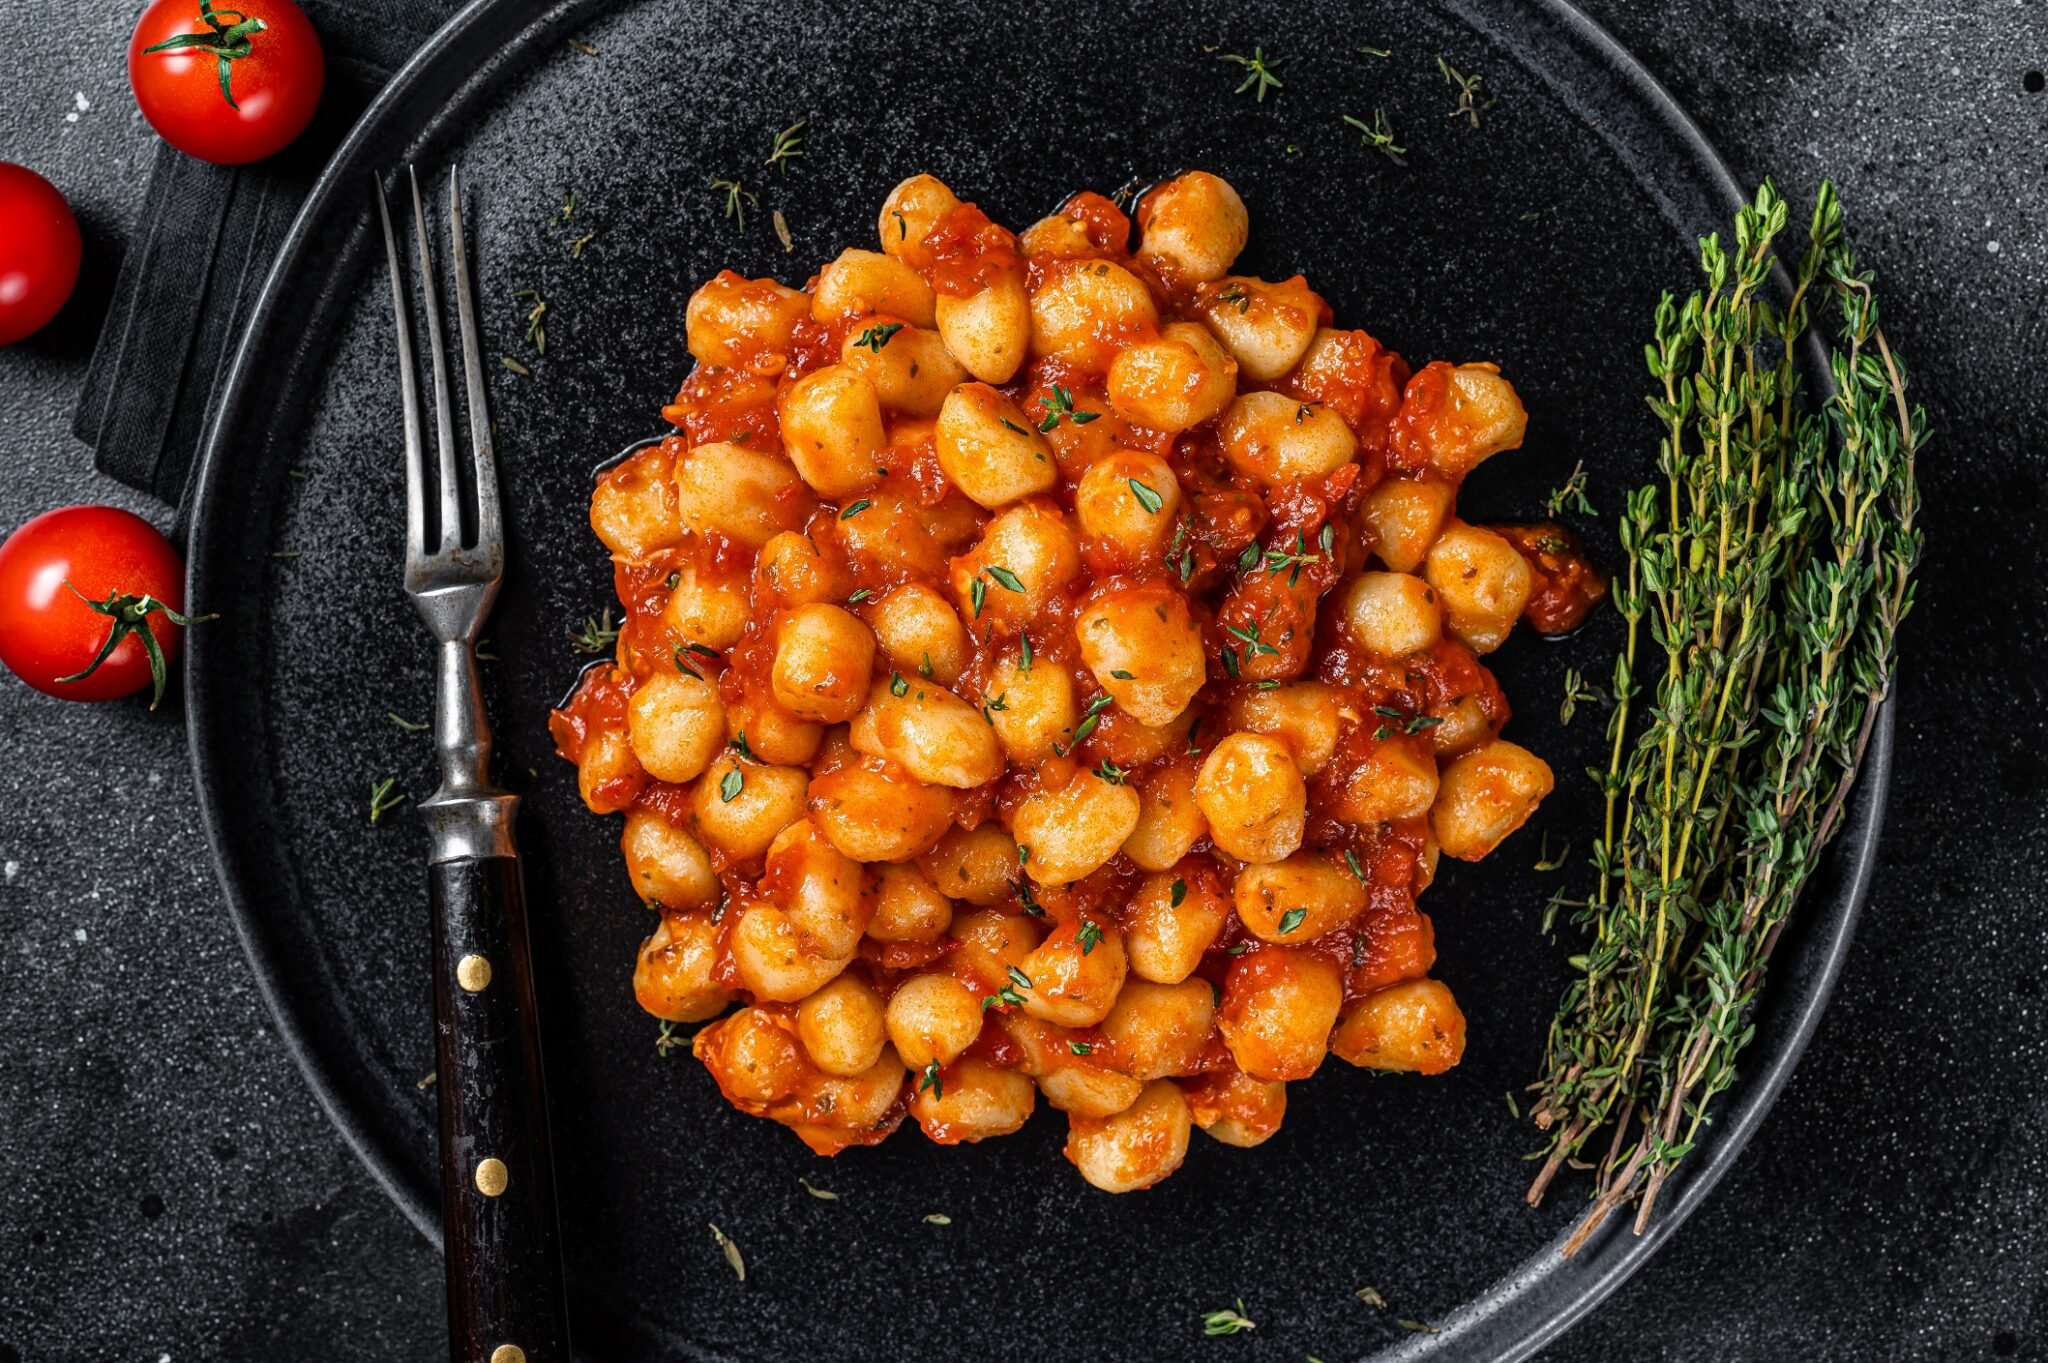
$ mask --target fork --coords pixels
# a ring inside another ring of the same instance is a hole
[[[470,447],[467,486],[455,439],[449,375],[427,227],[416,175],[408,169],[434,398],[439,506],[429,532],[429,479],[405,274],[381,179],[376,196],[390,268],[405,426],[407,500],[404,584],[436,645],[434,735],[441,771],[440,789],[418,806],[431,830],[430,872],[443,1227],[452,1359],[457,1363],[570,1363],[557,1217],[521,867],[513,836],[517,797],[494,786],[489,777],[490,734],[476,666],[475,642],[502,580],[506,554],[467,262],[458,176],[449,174],[449,245],[460,335]]]

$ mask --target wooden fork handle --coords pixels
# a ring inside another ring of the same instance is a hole
[[[434,935],[437,1076],[444,1240],[453,1363],[570,1363],[555,1191],[533,994],[531,960],[520,862],[510,855],[443,860],[430,866]]]

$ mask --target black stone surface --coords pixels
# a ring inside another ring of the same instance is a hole
[[[1589,6],[1672,87],[1743,177],[1770,172],[1802,193],[1823,172],[1841,180],[1866,258],[1883,273],[1892,330],[1913,357],[1941,438],[1925,475],[1931,553],[1910,638],[1886,874],[1836,1002],[1800,1074],[1730,1182],[1657,1261],[1591,1323],[1549,1350],[1550,1360],[2040,1357],[2043,1352],[2043,1142],[2048,1106],[2037,1078],[2048,1040],[2039,986],[2048,953],[2035,853],[2043,811],[2038,434],[2048,417],[2048,388],[2028,366],[2048,355],[2047,96],[2027,87],[2048,58],[2048,12],[2037,2],[1926,10],[1862,5],[1832,13],[1754,3],[1609,4]],[[338,1345],[351,1355],[425,1360],[442,1354],[439,1265],[333,1136],[269,1029],[210,878],[173,711],[63,706],[1,684],[0,935],[0,1359],[270,1359]],[[131,111],[120,60],[129,14],[112,9],[73,16],[61,41],[0,51],[0,155],[38,166],[71,195],[87,228],[95,276],[130,230],[152,136]],[[48,335],[0,356],[0,523],[78,499],[129,503],[65,431],[92,333],[84,307]]]

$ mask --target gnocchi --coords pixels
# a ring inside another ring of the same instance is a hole
[[[1434,928],[1415,903],[1445,857],[1483,858],[1522,825],[1553,785],[1542,757],[1500,737],[1508,705],[1481,659],[1522,620],[1577,622],[1603,585],[1554,526],[1473,526],[1456,515],[1459,482],[1485,460],[1521,444],[1528,418],[1512,385],[1489,363],[1410,365],[1364,331],[1341,329],[1303,277],[1267,282],[1240,272],[1250,213],[1224,179],[1193,170],[1149,190],[1134,212],[1087,192],[1015,235],[929,174],[904,179],[881,204],[875,249],[847,248],[802,289],[722,271],[690,296],[683,321],[694,368],[663,413],[677,432],[600,475],[588,511],[626,609],[614,656],[592,668],[550,725],[590,810],[624,815],[621,849],[634,895],[659,916],[632,968],[634,998],[666,1023],[705,1022],[692,1047],[729,1101],[827,1154],[883,1140],[908,1118],[940,1145],[999,1138],[1027,1124],[1040,1096],[1067,1121],[1066,1156],[1090,1185],[1114,1194],[1149,1188],[1184,1163],[1195,1127],[1226,1147],[1259,1146],[1282,1126],[1288,1090],[1331,1056],[1372,1069],[1437,1075],[1460,1061],[1466,1021],[1434,966]]]

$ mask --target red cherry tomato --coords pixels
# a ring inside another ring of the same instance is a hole
[[[128,73],[141,111],[158,133],[182,152],[213,163],[239,165],[270,157],[300,136],[315,112],[324,83],[324,59],[317,34],[301,10],[289,0],[154,0],[143,14],[130,41]]]
[[[160,700],[167,663],[176,657],[182,636],[184,579],[181,557],[165,537],[146,521],[126,511],[106,506],[76,506],[47,512],[24,525],[0,545],[0,662],[35,689],[66,699],[93,702],[132,694],[154,684]]]
[[[80,231],[65,198],[44,178],[22,166],[0,161],[0,345],[12,344],[38,330],[54,316],[70,295],[79,272],[82,250]]]

